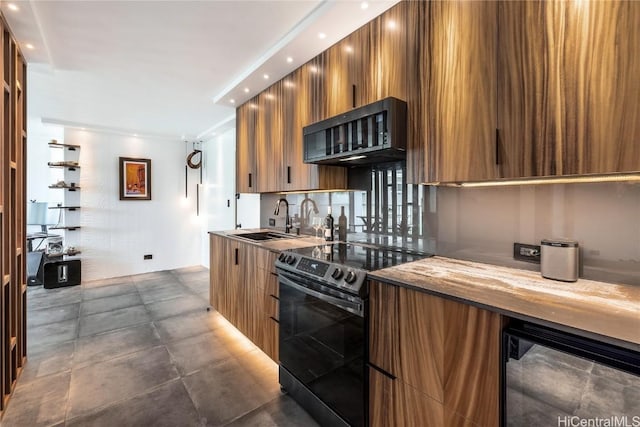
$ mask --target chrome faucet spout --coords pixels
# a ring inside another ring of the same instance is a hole
[[[284,202],[285,206],[285,232],[288,234],[291,228],[289,213],[289,206],[288,202],[285,198],[281,198],[277,201],[276,206],[274,211],[274,215],[279,215],[280,207],[281,203]]]

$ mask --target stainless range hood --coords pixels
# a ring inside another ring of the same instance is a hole
[[[304,159],[305,163],[346,166],[370,164],[404,159],[406,155],[407,106],[405,102],[395,98],[390,97],[331,118],[303,127]]]

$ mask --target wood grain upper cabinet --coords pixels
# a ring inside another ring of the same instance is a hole
[[[258,95],[258,101],[256,151],[256,165],[258,177],[257,188],[259,193],[282,191],[283,185],[283,119],[283,90],[284,86],[283,81],[279,81]]]
[[[346,188],[346,168],[303,163],[303,127],[318,120],[326,114],[326,105],[319,101],[320,94],[324,87],[325,83],[322,70],[322,58],[316,58],[298,69],[282,80],[282,100],[283,164],[280,172],[282,185],[279,191],[290,191]]]
[[[236,108],[236,191],[239,193],[254,193],[257,191],[256,180],[257,176],[256,171],[255,144],[256,144],[256,131],[257,109],[258,102],[257,97]]]
[[[430,182],[444,182],[482,180],[497,178],[496,155],[496,104],[497,2],[487,1],[439,1],[429,3],[427,31],[429,39],[429,71],[419,78],[427,80],[422,85],[427,109],[426,136],[429,140],[426,156],[427,177]]]
[[[548,1],[544,2],[499,2],[499,93],[498,114],[502,159],[500,167],[501,177],[515,177],[623,172],[640,170],[640,85],[637,77],[640,71],[640,1],[585,2]]]

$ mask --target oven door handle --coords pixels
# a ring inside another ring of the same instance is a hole
[[[298,284],[280,273],[279,280],[281,284],[288,286],[308,295],[312,296],[321,300],[327,302],[361,317],[364,317],[363,306],[362,304],[353,302],[328,295]]]

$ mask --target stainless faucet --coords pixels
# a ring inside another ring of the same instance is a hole
[[[279,215],[280,205],[283,201],[284,203],[286,208],[285,215],[285,232],[289,234],[291,227],[289,213],[289,206],[288,202],[285,198],[281,198],[277,201],[276,206],[274,211],[274,215]]]
[[[314,200],[308,197],[304,197],[306,198],[301,202],[300,207],[300,215],[303,225],[309,226],[309,218],[312,211],[316,214],[320,213]],[[312,203],[312,207],[308,209],[305,208],[308,203]]]

